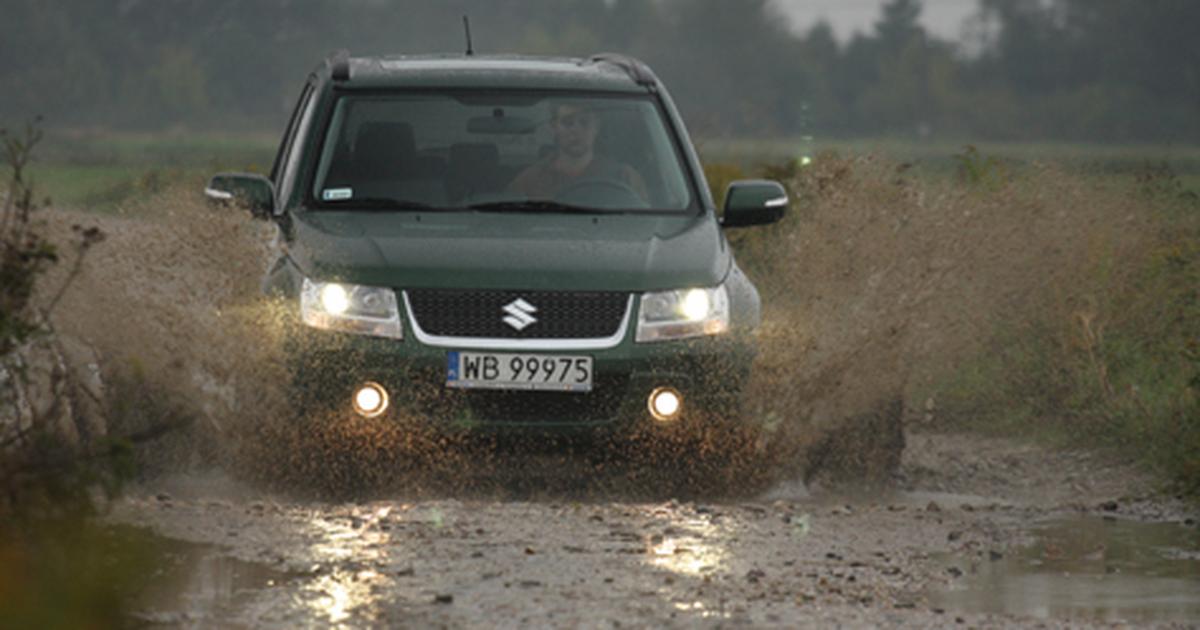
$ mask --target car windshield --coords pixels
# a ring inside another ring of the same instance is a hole
[[[552,92],[454,91],[439,93],[430,91],[341,95],[330,120],[311,192],[319,207],[426,208],[468,208],[487,211],[586,212],[680,211],[696,207],[679,155],[657,103],[648,95],[604,95]]]

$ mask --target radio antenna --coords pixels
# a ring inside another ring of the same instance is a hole
[[[467,47],[466,52],[467,56],[474,56],[469,20],[468,16],[465,13],[462,17],[465,33]]]

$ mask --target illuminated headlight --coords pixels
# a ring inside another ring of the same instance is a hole
[[[724,285],[713,288],[701,288],[645,293],[641,297],[636,336],[636,342],[650,342],[720,334],[727,332],[729,328],[729,303],[726,289]]]
[[[403,336],[395,292],[391,289],[338,283],[317,282],[304,278],[301,292],[301,318],[305,324],[317,328],[399,339]]]

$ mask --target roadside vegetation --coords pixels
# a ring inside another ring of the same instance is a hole
[[[115,627],[128,622],[122,612],[126,599],[146,582],[151,554],[137,535],[100,526],[93,518],[132,474],[131,446],[139,436],[81,441],[75,424],[81,411],[49,315],[83,268],[87,252],[105,237],[99,229],[73,225],[69,242],[52,243],[41,217],[50,200],[42,197],[29,168],[43,133],[35,123],[16,131],[0,129],[3,152],[3,181],[0,185],[0,627],[36,628]],[[121,393],[121,385],[114,383],[114,393]]]
[[[783,351],[772,352],[778,364],[791,364],[795,380],[772,398],[789,407],[789,395],[819,399],[856,381],[862,393],[903,389],[908,424],[976,431],[1062,445],[1100,447],[1159,472],[1180,493],[1200,495],[1200,198],[1168,163],[1128,157],[1125,170],[1095,172],[1077,160],[1063,165],[1003,159],[967,146],[930,166],[876,156],[823,153],[803,169],[796,161],[750,168],[710,161],[706,169],[718,204],[726,182],[746,175],[780,177],[792,186],[795,211],[776,229],[732,233],[742,263],[764,292],[769,331],[783,327]],[[820,422],[819,409],[808,419]]]
[[[1090,255],[1081,264],[1080,273],[1046,285],[1026,308],[1010,313],[992,330],[980,353],[949,374],[931,394],[950,422],[1003,435],[1029,435],[1062,443],[1086,443],[1114,449],[1168,476],[1181,492],[1200,496],[1200,201],[1167,166],[1149,166],[1106,190],[1084,191],[1068,205],[1069,211],[1080,215],[1076,237],[1090,244]],[[1110,224],[1087,218],[1091,197],[1098,194],[1119,196],[1130,213],[1148,220],[1147,231],[1128,248],[1115,247],[1123,223]]]

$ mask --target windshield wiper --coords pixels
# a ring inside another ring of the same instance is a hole
[[[610,213],[615,211],[600,208],[581,206],[548,200],[510,200],[472,204],[467,206],[468,209],[487,212],[502,212],[506,211],[523,212],[537,212],[548,211],[552,212],[589,214]]]
[[[434,206],[424,202],[383,197],[364,197],[362,198],[352,198],[322,201],[323,205],[334,206],[349,206],[355,209],[405,210],[410,209],[440,209]]]

